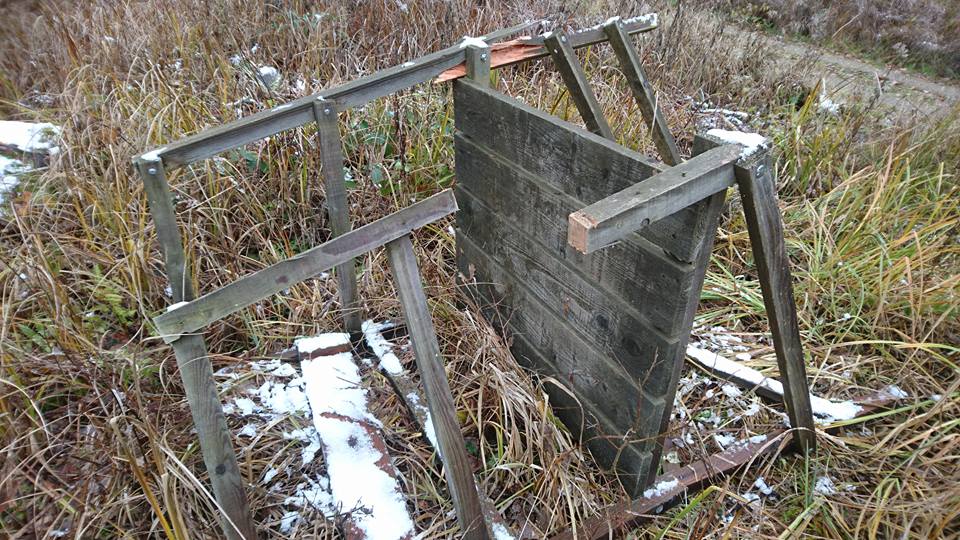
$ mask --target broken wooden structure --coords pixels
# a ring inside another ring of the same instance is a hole
[[[683,161],[628,36],[657,27],[655,15],[622,21],[618,18],[578,33],[559,33],[501,41],[531,25],[524,25],[476,38],[410,62],[204,132],[138,157],[135,162],[145,186],[176,304],[153,320],[164,340],[174,347],[215,496],[224,513],[223,529],[228,538],[256,537],[201,331],[208,324],[330,268],[336,268],[346,329],[359,330],[354,257],[386,244],[409,329],[461,531],[466,538],[490,537],[466,455],[409,236],[411,231],[459,209],[457,216],[457,259],[469,291],[482,301],[491,320],[512,337],[513,351],[521,364],[560,381],[573,392],[549,391],[552,402],[574,433],[579,433],[599,461],[615,470],[629,494],[640,494],[657,474],[664,434],[727,187],[739,187],[785,388],[786,407],[800,448],[811,450],[815,441],[800,340],[769,155],[763,147],[752,152],[709,136],[696,138],[693,158]],[[332,240],[196,299],[164,171],[307,123],[317,123]],[[434,78],[438,81],[455,80],[457,198],[447,191],[353,231],[346,201],[337,113]],[[660,162],[617,145],[573,49],[609,40],[661,156]],[[490,69],[550,55],[584,121],[586,130],[531,108],[490,88]]]

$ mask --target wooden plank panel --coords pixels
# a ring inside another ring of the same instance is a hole
[[[677,357],[678,338],[667,339],[640,317],[630,302],[644,300],[640,294],[625,298],[611,294],[594,281],[552,257],[538,244],[524,234],[504,234],[512,229],[502,217],[482,203],[461,185],[457,187],[459,209],[457,238],[466,238],[477,245],[520,280],[558,317],[566,321],[624,369],[632,377],[656,389],[669,384],[669,376],[662,378],[659,374],[671,372],[656,364],[667,358],[672,360]]]
[[[511,336],[515,356],[525,367],[556,379],[579,397],[575,400],[557,387],[551,393],[551,398],[560,405],[558,415],[575,433],[583,429],[585,440],[599,462],[608,467],[617,467],[625,477],[624,487],[633,493],[651,473],[651,453],[657,436],[645,427],[655,426],[664,406],[662,399],[646,396],[622,369],[614,365],[548,309],[513,275],[494,258],[487,254],[466,236],[461,236],[457,244],[459,269],[468,281],[477,283],[472,288],[491,321],[509,321],[509,325],[498,325],[502,331]]]
[[[431,197],[290,258],[242,278],[193,301],[162,314],[153,319],[165,342],[177,341],[181,334],[196,331],[215,321],[355,257],[407,234],[415,229],[444,217],[457,209],[456,202],[451,190],[446,190]]]
[[[440,351],[410,237],[406,234],[387,244],[387,250],[393,275],[397,288],[414,352],[417,366],[435,428],[439,449],[444,465],[444,471],[457,513],[461,537],[471,540],[484,540],[489,537],[465,444],[457,417],[457,413],[447,380]]]
[[[482,88],[466,80],[455,83],[455,125],[463,137],[487,146],[491,152],[516,165],[559,190],[574,197],[588,205],[663,171],[666,166],[541,111],[534,109],[494,91]],[[681,261],[694,261],[699,238],[706,234],[703,218],[703,205],[697,205],[648,225],[641,235],[660,246]]]
[[[635,232],[664,217],[691,206],[717,192],[724,191],[734,183],[733,165],[739,158],[741,150],[738,145],[725,145],[708,151],[644,181],[613,194],[578,211],[570,214],[568,239],[570,244],[582,253],[591,253],[620,240],[628,234]]]
[[[594,280],[613,296],[631,302],[641,318],[669,339],[679,336],[677,327],[690,289],[684,286],[686,276],[695,270],[692,265],[677,262],[663,254],[661,249],[636,235],[608,248],[590,255],[582,255],[567,243],[567,216],[583,206],[580,201],[556,190],[492,155],[486,150],[467,139],[456,136],[456,164],[459,182],[488,206],[496,209],[512,226],[509,230],[520,229],[545,248],[547,253]]]

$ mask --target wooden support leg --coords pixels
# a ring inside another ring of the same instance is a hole
[[[604,31],[616,55],[629,86],[636,100],[656,146],[664,162],[670,165],[678,165],[682,159],[674,138],[658,105],[656,93],[648,81],[635,49],[631,42],[628,34],[624,28],[622,20],[618,18],[604,25]]]
[[[614,140],[614,135],[612,130],[604,117],[602,109],[589,86],[586,76],[572,47],[565,33],[561,32],[551,34],[545,38],[544,45],[550,53],[566,86],[580,113],[588,130],[610,140]]]
[[[226,537],[232,539],[255,539],[256,531],[249,511],[242,480],[217,391],[203,338],[198,335],[184,335],[173,345],[191,412],[198,435],[205,464],[208,470],[215,497],[225,515],[222,525]],[[135,164],[143,180],[151,211],[155,224],[175,302],[191,301],[195,294],[186,269],[185,258],[169,189],[161,160],[148,160],[141,158]]]
[[[795,438],[802,450],[809,452],[815,450],[816,438],[795,304],[779,209],[777,205],[775,181],[769,155],[765,150],[763,155],[751,160],[748,164],[734,168],[742,201],[751,244],[757,267],[766,311],[769,321],[780,373],[784,388],[784,402],[792,426],[797,429]]]
[[[318,136],[321,154],[323,176],[330,227],[334,237],[339,236],[351,230],[348,201],[343,173],[343,161],[342,144],[338,124],[337,112],[333,103],[321,100],[314,101],[314,114],[318,128]],[[356,300],[357,296],[356,268],[355,261],[352,259],[336,267],[336,272],[345,327],[348,332],[356,333],[361,331],[361,314]]]
[[[446,377],[434,328],[422,284],[410,236],[405,235],[387,244],[389,259],[415,354],[417,366],[434,423],[445,474],[457,513],[459,526],[463,532],[461,537],[473,540],[484,540],[489,538],[484,522],[482,509],[449,387]]]
[[[485,88],[490,86],[491,64],[491,57],[489,47],[481,47],[474,45],[470,45],[465,49],[466,63],[466,76]]]

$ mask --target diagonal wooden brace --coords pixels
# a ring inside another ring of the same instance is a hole
[[[742,146],[707,137],[698,137],[698,143],[714,148],[569,215],[568,243],[580,252],[588,254],[610,245],[656,221],[736,184],[740,192],[752,248],[756,262],[765,305],[784,389],[784,402],[792,426],[798,428],[794,437],[803,451],[815,449],[815,428],[810,401],[791,279],[769,155],[766,150],[745,151]]]

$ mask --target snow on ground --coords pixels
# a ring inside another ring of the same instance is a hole
[[[357,365],[349,352],[302,360],[300,372],[290,364],[275,360],[252,363],[252,368],[263,375],[264,383],[225,405],[225,413],[240,413],[248,421],[239,432],[240,437],[253,438],[286,416],[312,417],[312,425],[283,433],[285,438],[300,442],[301,471],[280,471],[271,466],[263,475],[262,483],[269,486],[281,472],[299,480],[294,493],[284,499],[285,512],[281,519],[280,530],[285,534],[292,533],[303,518],[302,510],[310,506],[330,518],[352,511],[351,521],[371,539],[393,540],[411,535],[414,527],[396,479],[382,469],[380,464],[390,464],[389,457],[376,448],[366,427],[378,428],[382,425],[368,410],[367,392],[364,388]],[[295,345],[302,354],[350,343],[346,333],[329,333],[296,340]],[[327,475],[311,473],[307,468],[323,448]],[[231,381],[240,378],[229,369],[222,369],[216,374]]]
[[[743,147],[740,154],[740,158],[745,158],[751,155],[757,151],[768,147],[769,143],[765,137],[759,134],[719,129],[709,129],[706,134],[721,140],[726,143],[737,144]]]
[[[0,149],[11,153],[56,154],[59,150],[56,144],[61,128],[49,123],[36,123],[17,121],[0,121]],[[0,206],[4,203],[7,194],[19,185],[19,176],[32,170],[32,166],[15,157],[0,155]]]

